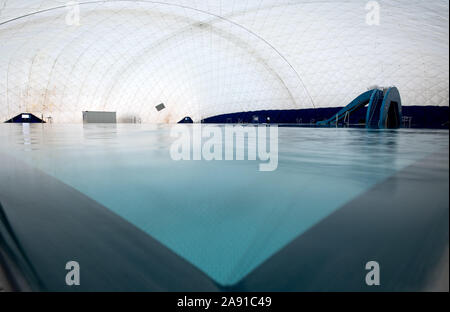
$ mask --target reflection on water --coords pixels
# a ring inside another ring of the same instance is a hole
[[[170,126],[142,125],[61,125],[49,124],[13,125],[0,125],[0,152],[9,153],[46,172],[94,199],[137,226],[195,265],[221,284],[233,284],[300,234],[358,195],[409,165],[435,151],[448,148],[448,131],[420,130],[388,130],[300,128],[279,128],[279,158],[278,169],[272,172],[258,172],[258,161],[172,161],[168,150],[174,139],[170,137]]]

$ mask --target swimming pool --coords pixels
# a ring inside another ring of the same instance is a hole
[[[258,162],[249,160],[235,161],[174,161],[168,152],[174,140],[170,135],[171,126],[157,125],[65,125],[47,124],[25,125],[0,125],[0,152],[9,155],[75,189],[132,224],[204,273],[216,283],[224,287],[235,285],[303,234],[350,202],[406,168],[435,153],[448,150],[448,131],[428,130],[384,130],[282,127],[278,128],[279,140],[278,168],[270,172],[258,171]]]

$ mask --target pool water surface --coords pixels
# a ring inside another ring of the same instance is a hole
[[[0,125],[0,151],[16,157],[54,177],[88,196],[136,226],[194,265],[221,285],[233,285],[294,239],[347,203],[400,170],[433,153],[448,148],[448,131],[428,130],[368,130],[364,129],[279,127],[278,132],[278,167],[275,171],[263,172],[258,170],[259,161],[244,160],[240,161],[174,161],[169,152],[174,140],[170,135],[171,126],[159,125],[59,125],[53,124],[17,125]]]

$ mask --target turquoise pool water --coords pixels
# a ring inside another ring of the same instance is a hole
[[[171,126],[136,125],[0,125],[0,150],[16,157],[71,186],[97,201],[149,234],[223,285],[234,284],[291,241],[344,204],[414,162],[434,152],[448,147],[449,131],[419,130],[390,130],[295,128],[279,128],[279,159],[277,171],[263,172],[258,170],[259,161],[173,161],[168,150],[175,139],[170,136]]]

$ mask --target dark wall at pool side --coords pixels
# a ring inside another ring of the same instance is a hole
[[[291,124],[314,124],[315,122],[327,119],[336,114],[342,107],[337,107],[333,108],[322,108],[310,109],[288,110],[269,110],[242,112],[226,114],[205,118],[202,122],[205,123],[265,123],[268,116],[270,119],[270,123]],[[411,124],[411,128],[449,129],[449,106],[402,106],[403,116],[412,117]],[[351,114],[350,117],[350,124],[364,123],[367,107]],[[258,121],[253,120],[258,116]]]

